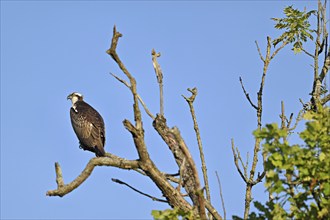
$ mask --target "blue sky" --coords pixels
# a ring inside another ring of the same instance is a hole
[[[97,167],[89,179],[76,190],[62,198],[45,196],[47,190],[56,189],[54,162],[60,162],[65,183],[72,181],[83,169],[93,154],[79,149],[77,139],[72,129],[69,116],[70,102],[66,100],[67,95],[75,90],[85,95],[85,99],[102,114],[106,124],[107,151],[128,159],[137,159],[137,154],[131,137],[121,124],[125,118],[133,120],[131,96],[127,88],[110,76],[109,71],[125,78],[116,65],[105,52],[109,48],[114,23],[123,35],[119,42],[117,52],[130,72],[136,77],[139,93],[154,115],[159,111],[158,90],[150,55],[153,48],[162,54],[159,60],[164,76],[165,115],[170,126],[178,126],[200,168],[198,150],[188,105],[180,95],[190,95],[185,89],[197,86],[199,93],[194,103],[205,152],[213,205],[222,213],[215,171],[219,171],[228,218],[234,215],[243,215],[245,186],[235,168],[229,140],[233,137],[244,158],[248,150],[252,158],[253,140],[252,132],[257,126],[255,113],[243,95],[238,78],[242,75],[246,89],[255,101],[263,66],[253,41],[257,40],[264,54],[266,43],[266,36],[277,37],[281,32],[274,30],[271,17],[282,17],[282,8],[292,4],[302,10],[306,6],[308,10],[316,9],[317,1],[156,1],[1,1],[1,6],[1,219],[151,219],[151,209],[163,210],[169,206],[155,202],[134,192],[126,187],[113,183],[110,178],[118,178],[151,195],[161,198],[161,193],[150,180],[133,172],[109,167]],[[285,103],[287,114],[299,112],[301,106],[299,99],[308,100],[312,85],[312,60],[304,55],[294,55],[289,47],[280,52],[270,65],[264,92],[264,112],[263,123],[279,122],[280,104],[282,99]],[[147,146],[152,158],[163,172],[174,173],[178,170],[167,147],[153,129],[151,119],[143,114]],[[267,198],[262,182],[254,188],[253,198],[262,202]]]

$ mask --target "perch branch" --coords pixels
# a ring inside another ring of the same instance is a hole
[[[51,190],[47,191],[46,195],[49,196],[58,196],[62,197],[67,194],[69,193],[81,185],[91,174],[93,170],[96,166],[110,166],[117,167],[123,169],[129,170],[131,169],[135,169],[139,167],[139,162],[135,160],[127,160],[111,154],[107,152],[106,157],[96,157],[91,159],[88,163],[85,168],[79,176],[69,184],[64,184],[62,173],[59,163],[55,163],[56,180],[58,187],[56,190]]]
[[[168,203],[168,201],[163,199],[160,199],[145,193],[137,189],[122,181],[121,180],[112,178],[111,180],[116,183],[120,184],[125,185],[130,188],[134,191],[140,194],[152,199],[154,201],[162,202],[167,203]]]
[[[163,76],[162,71],[159,64],[157,60],[157,58],[161,56],[161,54],[156,52],[153,48],[152,50],[152,59],[153,65],[156,75],[159,86],[160,96],[160,114],[163,115],[164,115],[164,108],[163,91]]]
[[[202,169],[205,187],[206,189],[206,196],[207,200],[211,202],[210,192],[208,180],[206,163],[205,160],[203,149],[202,142],[199,129],[193,104],[196,97],[198,93],[197,88],[189,89],[190,88],[186,89],[193,94],[188,98],[182,95],[187,102],[189,106],[193,122],[194,126],[194,128],[198,144],[200,155],[200,157],[202,165]]]

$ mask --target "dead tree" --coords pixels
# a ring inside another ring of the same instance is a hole
[[[114,182],[126,185],[135,191],[151,198],[156,201],[168,203],[172,208],[178,208],[186,212],[193,212],[194,219],[223,219],[212,205],[210,199],[210,195],[205,162],[199,130],[194,110],[193,103],[197,94],[197,89],[188,89],[192,94],[190,98],[184,97],[189,105],[194,124],[202,162],[204,182],[201,184],[195,162],[186,144],[177,127],[169,127],[164,116],[163,97],[163,75],[157,59],[161,54],[152,49],[152,60],[160,90],[160,112],[154,116],[148,109],[137,90],[137,83],[134,77],[126,68],[124,64],[119,57],[116,50],[119,38],[123,35],[118,32],[114,26],[111,45],[107,52],[116,63],[128,79],[127,81],[116,75],[112,74],[115,78],[129,89],[132,95],[133,103],[134,123],[126,119],[123,122],[124,127],[131,133],[138,155],[138,159],[134,160],[128,160],[106,152],[106,157],[92,158],[78,177],[70,183],[66,184],[64,182],[61,168],[59,163],[55,163],[57,189],[47,191],[46,196],[64,196],[78,187],[89,177],[96,166],[108,166],[128,170],[133,170],[151,179],[154,183],[161,191],[165,199],[159,199],[139,191],[121,180],[113,179]],[[144,131],[141,110],[141,104],[149,117],[153,120],[152,125],[168,147],[177,165],[179,172],[177,177],[165,173],[160,170],[149,155],[144,136]],[[181,188],[185,189],[185,193],[181,191]],[[206,192],[206,197],[204,194],[204,187]],[[183,196],[186,193],[188,197]]]

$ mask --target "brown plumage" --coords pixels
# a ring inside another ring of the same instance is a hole
[[[66,97],[72,101],[72,106],[70,110],[70,114],[72,126],[79,140],[81,149],[90,151],[95,153],[97,157],[105,156],[104,146],[105,144],[105,128],[103,119],[99,113],[91,106],[83,100],[83,96],[80,94],[75,92]]]

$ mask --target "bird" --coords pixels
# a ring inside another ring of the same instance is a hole
[[[77,92],[74,92],[67,96],[67,99],[70,99],[72,103],[72,107],[70,109],[70,113],[71,123],[74,131],[78,139],[80,144],[79,148],[89,151],[94,152],[97,157],[101,157],[105,156],[105,152],[104,148],[105,144],[105,126],[104,121],[101,115],[90,105],[84,101],[83,95]]]

